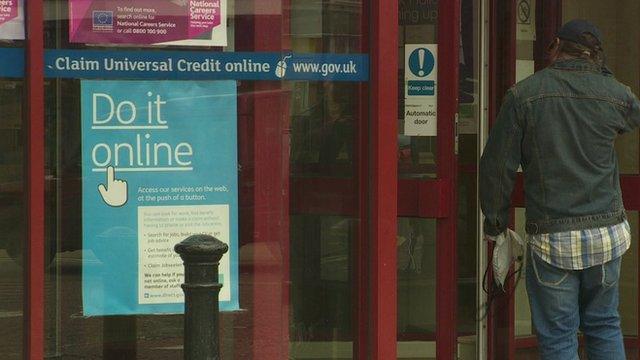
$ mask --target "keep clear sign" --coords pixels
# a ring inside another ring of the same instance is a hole
[[[405,95],[404,118],[404,134],[408,136],[437,136],[437,45],[433,44],[407,44],[405,47]]]
[[[238,310],[237,231],[237,127],[236,81],[96,81],[82,80],[82,92],[83,244],[83,309],[86,316],[130,314],[182,313],[184,308],[181,284],[185,280],[182,262],[173,249],[175,244],[194,234],[209,234],[228,244],[230,250],[222,259],[219,272],[223,286],[220,293],[220,310]]]

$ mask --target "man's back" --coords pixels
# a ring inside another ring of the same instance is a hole
[[[519,160],[525,175],[526,208],[527,212],[527,233],[543,233],[599,227],[618,223],[624,220],[624,212],[620,190],[617,161],[614,150],[614,140],[618,134],[632,129],[634,125],[628,122],[629,113],[635,99],[628,89],[595,64],[583,59],[572,59],[560,61],[520,82],[508,92],[505,104],[514,110],[503,109],[505,113],[500,115],[510,117],[503,126],[512,127],[501,133],[513,138],[497,141],[502,144],[516,142],[503,149],[486,148],[481,168],[490,168],[489,162],[499,162],[505,151],[520,152]],[[495,196],[484,192],[485,196]],[[485,204],[492,203],[488,198]],[[499,168],[496,173],[501,177]]]
[[[538,222],[542,226],[550,220],[573,220],[577,217],[617,213],[622,209],[617,162],[614,150],[614,141],[618,134],[633,128],[626,121],[630,106],[628,90],[608,73],[603,73],[599,67],[585,60],[575,59],[557,62],[552,66],[526,79],[515,87],[516,106],[520,108],[523,131],[522,148],[522,164],[525,175],[525,188],[527,192],[527,217],[532,219],[531,224]],[[590,224],[591,228],[602,224]],[[577,226],[583,221],[575,221]]]

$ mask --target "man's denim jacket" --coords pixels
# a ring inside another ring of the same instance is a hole
[[[561,60],[520,82],[508,91],[481,159],[479,184],[481,205],[485,218],[485,233],[494,236],[504,232],[509,222],[510,199],[519,165],[523,168],[526,205],[526,230],[528,234],[549,233],[607,226],[625,221],[625,213],[622,201],[617,160],[614,148],[614,141],[618,135],[632,130],[640,124],[640,102],[630,89],[617,81],[607,69],[582,59]]]

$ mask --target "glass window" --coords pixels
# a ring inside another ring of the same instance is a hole
[[[224,359],[263,359],[352,358],[356,327],[353,321],[357,302],[355,270],[361,215],[358,170],[364,158],[359,149],[367,134],[363,133],[368,97],[366,82],[298,80],[269,81],[237,80],[234,85],[237,119],[238,197],[238,275],[240,311],[221,312],[221,352]],[[83,244],[83,227],[88,209],[83,205],[82,130],[82,78],[47,78],[46,83],[46,121],[47,179],[51,179],[47,189],[48,263],[47,288],[56,289],[47,293],[47,356],[117,359],[181,358],[182,354],[183,320],[182,315],[86,315],[87,299],[82,298],[82,282],[89,266],[102,267],[102,260]],[[241,52],[280,53],[285,60],[287,54],[360,54],[365,48],[363,30],[367,28],[361,0],[333,1],[239,1],[227,0],[226,46],[187,46],[183,44],[117,44],[122,38],[110,39],[111,44],[86,44],[91,40],[69,32],[79,25],[70,19],[69,12],[73,0],[63,1],[46,1],[46,46],[48,50],[111,51],[130,51],[148,56],[168,49],[184,55]],[[93,12],[90,27],[109,30],[111,15]],[[121,147],[113,153],[126,161],[137,153]],[[105,237],[105,242],[120,241],[112,234]],[[116,274],[127,269],[103,269]],[[134,234],[129,241],[141,241]],[[212,138],[211,149],[217,145]]]
[[[3,64],[0,70],[0,228],[3,232],[0,236],[0,320],[0,348],[4,359],[21,359],[23,351],[24,274],[23,270],[24,260],[23,249],[26,244],[26,239],[25,179],[24,169],[26,156],[24,142],[26,137],[25,90],[24,78],[8,72],[21,71],[24,67],[24,58],[20,49],[24,47],[24,26],[23,5],[15,3],[4,7],[4,11],[9,10],[11,14],[1,13],[0,32],[0,56]],[[5,52],[19,51],[9,55]]]
[[[26,215],[24,189],[24,127],[23,105],[24,83],[23,79],[14,79],[2,78],[0,82],[0,126],[0,229],[3,229],[0,238],[0,288],[3,292],[0,296],[0,328],[4,330],[0,342],[0,347],[6,359],[18,359],[22,357],[23,331],[23,267],[24,261],[23,250],[26,240]]]

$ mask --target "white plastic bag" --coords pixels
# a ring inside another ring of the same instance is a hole
[[[506,231],[497,236],[487,236],[488,239],[495,242],[493,252],[493,275],[495,281],[500,288],[504,289],[504,283],[512,262],[524,254],[525,244],[521,237],[517,233],[510,229],[507,229]]]

